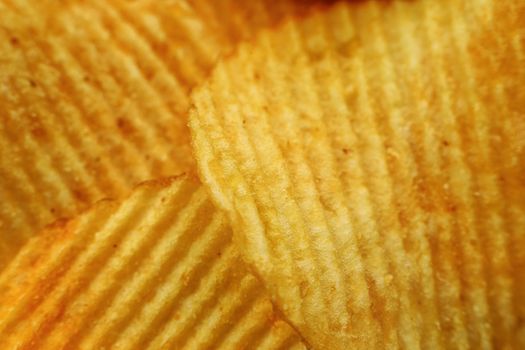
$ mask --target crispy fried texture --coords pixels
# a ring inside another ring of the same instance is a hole
[[[101,202],[74,220],[59,223],[28,242],[0,277],[0,349],[227,349],[305,349],[293,330],[275,314],[260,282],[246,270],[231,240],[231,231],[224,215],[215,210],[204,189],[197,181],[185,177],[141,184],[126,200]]]
[[[119,197],[126,194],[137,183],[154,177],[174,175],[193,168],[187,125],[188,96],[190,89],[200,82],[221,55],[228,54],[238,41],[252,36],[260,27],[272,25],[288,14],[305,10],[307,5],[286,0],[272,6],[269,0],[244,1],[224,0],[213,1],[145,0],[65,0],[0,0],[0,269],[28,237],[57,218],[73,215],[103,197]]]
[[[194,92],[190,124],[199,170],[216,203],[228,213],[245,260],[260,276],[280,309],[315,349],[354,349],[525,348],[525,88],[525,3],[511,0],[423,0],[419,1],[363,1],[343,3],[260,35],[253,43],[242,45],[236,55],[218,65],[208,82]]]

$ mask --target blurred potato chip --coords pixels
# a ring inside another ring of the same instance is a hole
[[[126,200],[100,202],[73,220],[58,223],[26,244],[0,277],[0,349],[274,349],[305,349],[295,331],[277,316],[259,281],[245,269],[231,240],[231,232],[225,216],[215,209],[203,187],[195,180],[185,177],[141,184]]]
[[[154,177],[174,175],[193,168],[186,117],[189,90],[203,79],[218,57],[230,51],[238,41],[252,36],[260,27],[272,25],[288,14],[307,10],[308,4],[288,0],[277,3],[267,0],[241,2],[232,0],[205,1],[145,0],[73,0],[59,1],[0,0],[0,185],[0,269],[29,236],[57,218],[73,215],[105,196],[115,197],[125,195],[137,183]]]
[[[525,88],[525,2],[506,0],[423,0],[419,1],[369,1],[343,2],[260,34],[253,42],[242,45],[236,54],[220,63],[203,86],[194,91],[190,125],[199,171],[215,202],[229,214],[244,259],[260,276],[280,309],[312,347],[319,349],[408,349],[469,348],[525,349]]]

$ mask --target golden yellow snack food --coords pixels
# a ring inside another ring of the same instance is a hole
[[[215,209],[205,190],[198,181],[185,177],[143,183],[125,200],[100,202],[74,220],[58,223],[27,243],[0,277],[0,349],[218,349],[305,349],[296,333],[276,315],[261,283],[246,270],[231,240],[231,232],[225,216]]]
[[[199,171],[215,202],[229,215],[244,259],[261,277],[277,306],[312,346],[318,349],[436,349],[525,348],[525,88],[525,2],[506,0],[425,0],[417,1],[370,1],[344,2],[263,33],[251,43],[242,45],[236,54],[218,65],[207,82],[194,92],[190,125]]]
[[[238,41],[251,36],[261,27],[271,25],[287,14],[303,10],[307,5],[287,0],[276,4],[272,1],[196,0],[187,1],[171,0],[65,0],[0,0],[0,7],[0,205],[0,269],[28,237],[57,218],[74,214],[106,196],[115,197],[125,195],[137,183],[154,177],[175,175],[193,168],[186,117],[189,90],[204,77],[221,54],[228,53]]]

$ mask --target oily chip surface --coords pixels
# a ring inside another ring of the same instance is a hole
[[[216,210],[203,187],[195,180],[185,177],[177,179],[166,179],[142,184],[126,199],[119,201],[104,201],[72,220],[58,223],[26,244],[0,277],[0,348],[7,349],[256,349],[306,349],[295,332],[277,316],[260,282],[246,270],[232,241],[232,234],[225,215]]]
[[[208,82],[194,92],[190,125],[199,171],[215,202],[228,214],[244,259],[263,280],[278,307],[314,349],[525,348],[525,121],[525,31],[525,2],[505,0],[423,0],[419,1],[362,1],[341,3],[263,33],[215,68]]]
[[[74,215],[101,198],[124,196],[139,182],[156,177],[175,175],[194,168],[187,122],[188,95],[191,88],[201,81],[220,56],[229,52],[237,42],[250,37],[262,27],[271,25],[291,13],[302,12],[309,4],[287,0],[274,5],[272,1],[261,0],[241,2],[232,0],[207,1],[203,0],[180,1],[78,0],[56,1],[0,0],[0,270],[28,238],[44,226],[61,217]]]

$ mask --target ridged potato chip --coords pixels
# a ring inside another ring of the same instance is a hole
[[[0,277],[0,349],[281,349],[305,349],[299,337],[275,312],[260,282],[246,270],[232,241],[231,230],[225,216],[215,209],[205,190],[198,181],[185,177],[151,182],[139,186],[128,198],[121,201],[103,201],[73,220],[58,223],[27,243]]]
[[[202,0],[183,1],[75,0],[60,1],[48,0],[0,0],[0,7],[0,175],[0,268],[32,234],[59,217],[74,215],[97,200],[107,196],[115,197],[125,195],[137,183],[154,177],[175,175],[193,168],[187,125],[188,96],[190,89],[203,79],[218,57],[231,51],[237,42],[250,37],[261,27],[272,25],[289,13],[302,12],[308,5],[288,0],[275,4],[268,0],[242,2],[231,0],[206,1]]]
[[[262,279],[277,306],[314,349],[490,349],[525,349],[525,88],[525,2],[507,0],[422,0],[418,1],[346,1],[262,33],[254,42],[242,45],[236,54],[220,63],[205,84],[194,92],[190,125],[200,175],[218,205],[229,214],[243,257]]]

